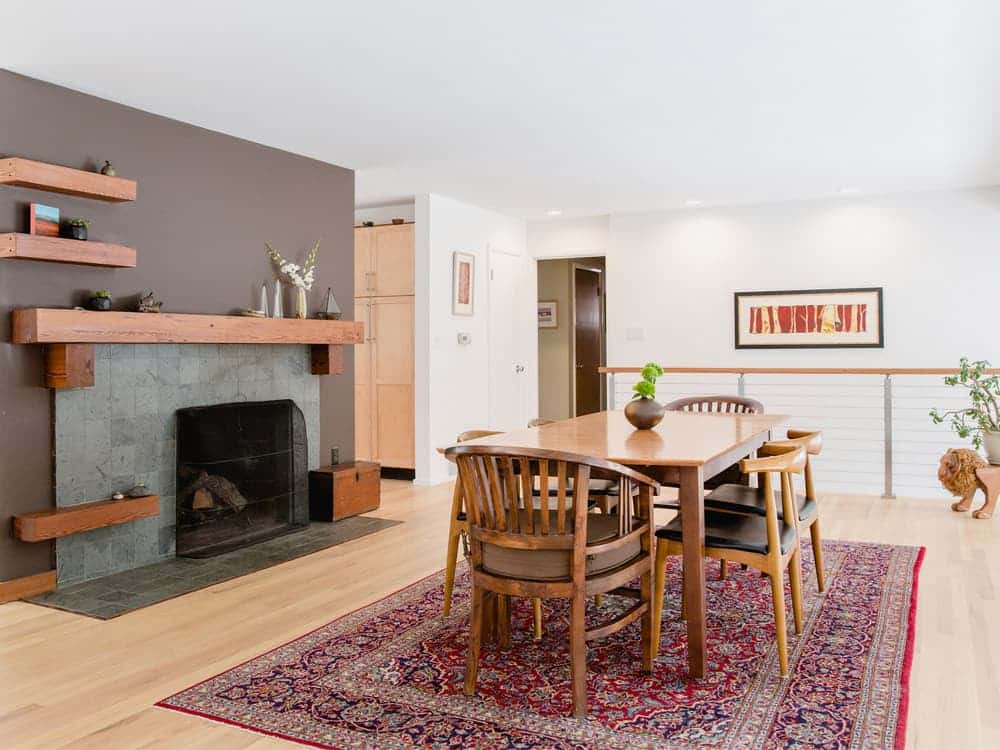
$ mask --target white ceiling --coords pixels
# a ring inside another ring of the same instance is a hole
[[[358,205],[397,200],[423,192],[437,192],[532,219],[556,207],[571,215],[679,207],[694,199],[708,204],[797,199],[835,194],[843,188],[880,192],[1000,183],[1000,5],[998,0],[665,0],[404,1],[145,2],[2,0],[0,66],[188,122],[356,169]]]

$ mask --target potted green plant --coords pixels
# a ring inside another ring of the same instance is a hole
[[[97,311],[106,311],[110,310],[112,298],[110,291],[106,290],[99,290],[91,293],[88,303],[88,307],[92,310]]]
[[[63,220],[61,223],[61,235],[66,238],[86,241],[88,237],[88,228],[93,221],[77,217],[72,217]]]
[[[625,408],[625,417],[636,429],[650,429],[656,426],[663,418],[666,407],[655,400],[656,380],[665,373],[663,369],[658,363],[649,362],[642,368],[640,380],[634,384],[632,389],[635,395]]]
[[[1000,376],[989,373],[990,363],[984,360],[970,362],[967,357],[961,357],[958,374],[943,378],[946,385],[966,388],[971,403],[966,408],[942,411],[931,409],[930,416],[937,425],[947,420],[952,428],[960,438],[970,439],[976,449],[985,446],[988,460],[992,464],[1000,464]]]

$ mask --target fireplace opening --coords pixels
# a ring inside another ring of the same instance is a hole
[[[176,555],[184,557],[210,557],[308,527],[308,455],[305,422],[301,410],[290,400],[243,402],[177,410],[177,462]]]

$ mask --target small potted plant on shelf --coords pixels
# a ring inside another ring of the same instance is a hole
[[[971,439],[973,446],[977,449],[985,446],[987,458],[991,464],[1000,464],[1000,376],[989,374],[990,363],[983,360],[970,362],[967,357],[961,357],[958,374],[943,378],[946,385],[966,388],[971,403],[965,408],[942,411],[932,408],[930,415],[935,424],[940,424],[947,420],[952,428],[960,438]]]
[[[637,429],[650,429],[656,426],[663,418],[666,407],[655,400],[656,380],[665,373],[663,369],[658,363],[649,362],[642,368],[640,380],[634,384],[632,389],[636,395],[626,406],[624,411],[626,419]]]
[[[72,217],[63,220],[61,223],[61,235],[65,238],[74,239],[84,241],[88,240],[88,228],[93,221],[77,217]]]
[[[88,303],[88,307],[92,310],[97,311],[106,311],[110,310],[112,298],[110,291],[106,290],[99,290],[91,293]]]

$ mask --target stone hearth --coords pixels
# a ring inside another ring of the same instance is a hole
[[[55,391],[55,476],[56,506],[64,507],[108,497],[113,491],[124,491],[141,482],[152,492],[161,496],[158,516],[57,539],[55,546],[59,586],[87,580],[172,558],[175,552],[175,411],[180,408],[244,401],[292,399],[305,414],[310,469],[319,466],[319,381],[310,371],[310,348],[304,345],[188,344],[117,344],[96,346],[94,387]]]

